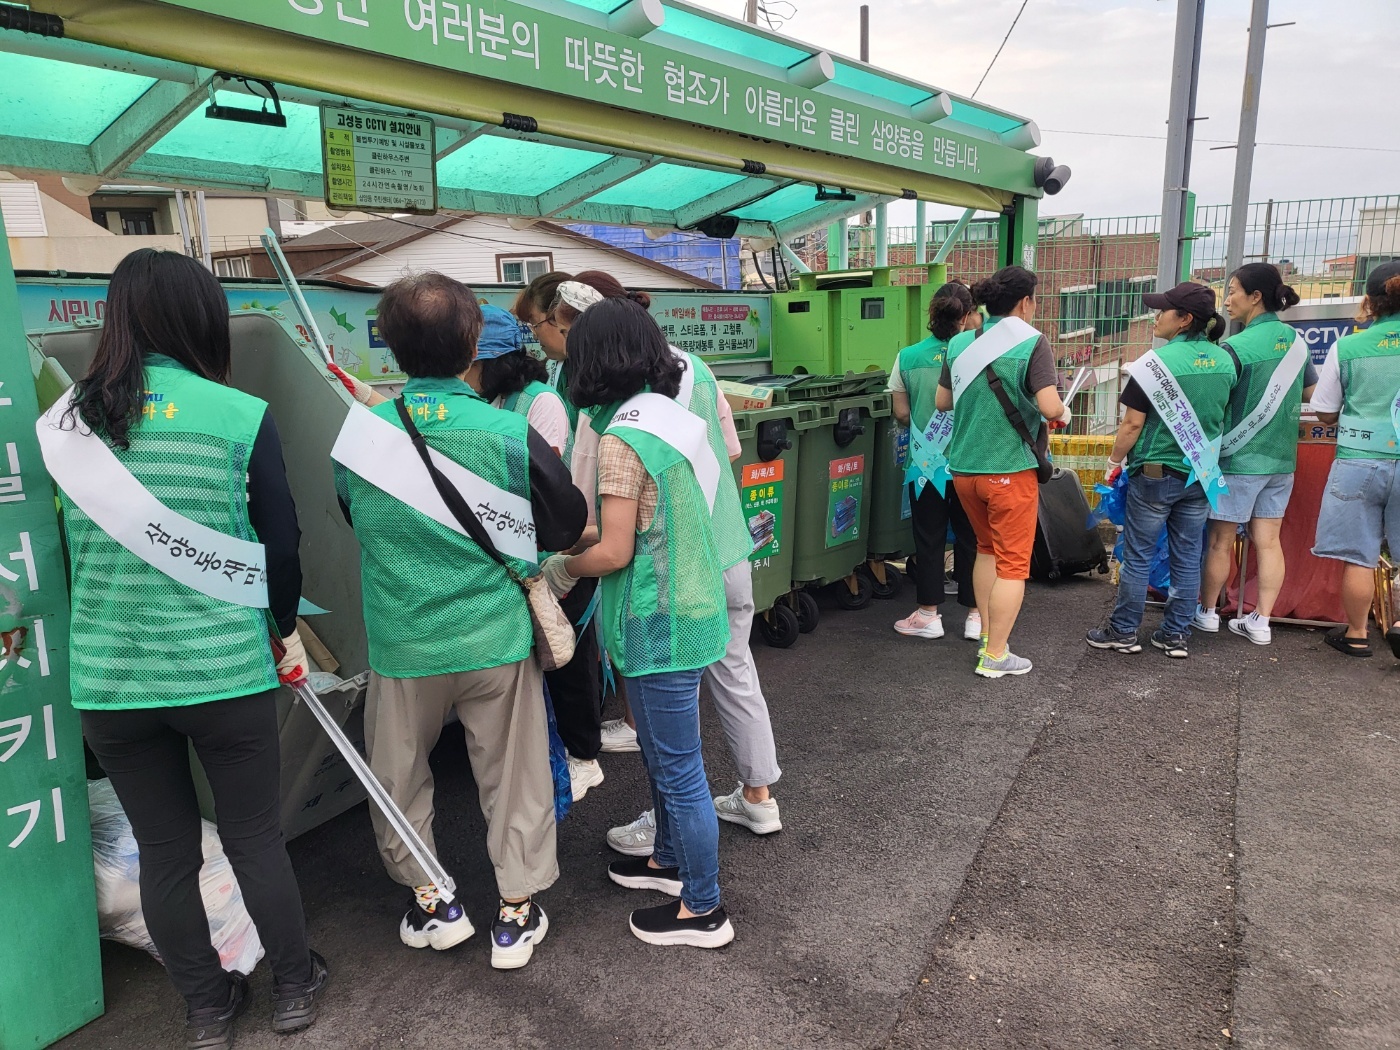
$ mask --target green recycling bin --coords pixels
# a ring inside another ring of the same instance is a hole
[[[868,548],[871,558],[889,559],[913,553],[912,515],[904,478],[909,439],[908,428],[898,423],[891,414],[889,400],[885,397],[883,407],[875,410],[875,455],[872,475],[871,514]]]
[[[801,434],[821,425],[823,416],[818,405],[802,402],[763,409],[735,411],[734,420],[742,451],[734,466],[745,521],[752,539],[751,561],[756,616],[761,635],[768,644],[782,649],[794,644],[799,633],[808,633],[816,627],[820,611],[811,595],[794,593],[792,568]]]
[[[801,433],[793,578],[799,584],[826,584],[846,580],[846,586],[836,588],[838,601],[844,608],[861,608],[873,598],[873,587],[868,576],[854,572],[866,559],[870,518],[872,470],[875,447],[875,412],[889,413],[887,397],[864,395],[816,403],[822,414],[821,424]]]

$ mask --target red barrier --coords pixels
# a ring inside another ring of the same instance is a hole
[[[1282,526],[1281,539],[1287,565],[1284,585],[1273,612],[1274,617],[1340,622],[1345,621],[1341,597],[1342,562],[1314,557],[1311,553],[1322,499],[1335,453],[1335,444],[1317,440],[1313,432],[1322,428],[1316,423],[1303,422],[1302,427],[1304,439],[1298,447],[1298,463],[1293,492]],[[1257,567],[1252,548],[1247,563],[1244,597],[1246,611],[1251,610],[1257,598]],[[1239,594],[1238,571],[1232,572],[1227,591],[1227,608],[1235,609]],[[1326,428],[1331,434],[1335,442],[1335,428]]]

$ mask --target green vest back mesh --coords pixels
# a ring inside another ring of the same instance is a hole
[[[1395,432],[1391,416],[1392,406],[1400,389],[1400,314],[1376,320],[1368,329],[1338,339],[1336,348],[1344,396],[1342,423],[1394,438]],[[1380,451],[1371,446],[1349,447],[1340,431],[1336,458],[1400,459],[1400,450],[1393,452]]]
[[[1013,473],[1037,467],[1036,458],[1008,420],[1000,402],[993,393],[983,373],[970,381],[958,400],[947,455],[951,469],[956,474],[977,475]],[[1025,393],[1024,386],[1031,355],[1041,337],[1037,334],[1014,347],[995,361],[992,367],[1001,379],[1004,389],[1018,408],[1033,437],[1038,437],[1043,421],[1035,401]],[[947,353],[950,364],[971,345],[979,332],[963,332],[950,341]]]
[[[1219,438],[1223,433],[1225,412],[1236,377],[1236,367],[1226,351],[1203,337],[1191,339],[1179,336],[1157,350],[1159,358],[1177,381],[1194,410],[1202,430],[1207,438]],[[1188,470],[1184,454],[1169,430],[1156,412],[1152,410],[1129,456],[1129,469],[1134,470],[1147,463],[1163,464],[1178,470]]]
[[[1263,314],[1226,341],[1241,360],[1241,376],[1230,398],[1224,432],[1229,432],[1255,409],[1266,392],[1275,368],[1293,344],[1298,331],[1272,314]],[[1270,422],[1230,457],[1222,457],[1222,470],[1225,474],[1266,475],[1292,473],[1296,467],[1298,433],[1305,367],[1284,396],[1282,404]]]
[[[514,663],[530,655],[533,632],[524,598],[504,569],[467,536],[445,526],[336,463],[337,490],[350,509],[361,552],[364,614],[371,668],[384,677],[408,678],[489,668]],[[530,491],[525,417],[490,407],[463,383],[455,379],[411,379],[402,390],[415,422],[429,446],[499,488],[527,498]],[[394,402],[373,406],[373,413],[403,429]],[[404,471],[427,471],[411,448],[402,467]],[[513,559],[518,573],[533,574],[535,566]]]
[[[726,569],[745,560],[753,548],[752,538],[745,523],[739,494],[725,444],[718,413],[716,379],[708,367],[697,355],[685,353],[689,366],[695,370],[695,383],[688,409],[705,421],[709,442],[720,466],[720,474],[713,510],[713,526],[721,567]]]
[[[931,335],[920,342],[902,349],[897,358],[896,366],[903,380],[910,404],[910,426],[920,432],[925,430],[936,409],[935,399],[942,368],[948,347],[948,342]]]
[[[266,611],[226,603],[180,584],[121,547],[64,495],[60,498],[72,567],[72,634],[70,682],[73,705],[81,710],[181,706],[258,693],[277,686]],[[162,357],[146,367],[146,399],[141,419],[131,431],[128,450],[114,449],[116,457],[158,501],[195,522],[240,539],[257,541],[247,514],[246,478],[250,454],[267,405],[259,399],[199,377]]]
[[[580,415],[580,409],[572,403],[567,391],[567,376],[562,374],[562,368],[558,386],[554,389],[563,401],[568,421],[568,434],[565,447],[562,452],[561,457],[566,467],[572,467],[572,454],[576,438]]]
[[[603,578],[600,623],[608,653],[621,674],[629,677],[706,667],[724,655],[730,633],[721,562],[708,507],[689,461],[671,446],[646,432],[619,426],[606,430],[633,448],[659,489],[658,509],[648,529],[637,534],[634,557],[626,568]],[[612,411],[598,409],[603,418],[610,418]]]

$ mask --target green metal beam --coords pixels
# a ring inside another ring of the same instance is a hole
[[[315,173],[226,162],[219,162],[148,153],[120,175],[125,180],[194,187],[238,189],[291,197],[320,198],[323,193],[322,173]]]
[[[777,180],[761,177],[750,177],[675,209],[676,226],[687,228],[712,215],[720,214],[750,205],[791,184],[794,180]]]
[[[14,136],[0,135],[0,164],[3,168],[82,175],[96,175],[91,153],[86,145]]]
[[[90,146],[94,167],[99,175],[106,178],[114,177],[137,160],[205,100],[213,72],[206,70],[191,84],[158,80],[95,138]]]
[[[660,162],[660,157],[653,156],[642,161],[631,157],[612,157],[557,186],[543,192],[537,197],[540,214],[546,217],[553,217],[575,205],[582,203],[592,196],[620,183]]]
[[[808,232],[899,198],[869,194],[856,194],[856,201],[842,201],[826,202],[768,227],[771,233],[775,228],[778,236],[784,239]]]

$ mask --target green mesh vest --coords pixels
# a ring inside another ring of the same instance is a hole
[[[505,571],[469,537],[443,525],[335,463],[336,487],[350,510],[361,551],[364,614],[371,668],[384,677],[409,678],[490,668],[517,662],[530,654],[533,632],[524,598]],[[458,378],[410,379],[403,389],[405,400],[428,445],[497,487],[528,498],[530,487],[525,417],[492,408]],[[403,429],[393,401],[374,406],[373,413]],[[409,449],[402,469],[427,472],[420,459]],[[513,559],[519,573],[532,574],[535,566]]]
[[[1381,445],[1397,441],[1391,408],[1400,389],[1400,314],[1377,319],[1368,329],[1340,338],[1336,345],[1344,399],[1337,439],[1337,458],[1400,459],[1400,448],[1392,444],[1388,450]]]
[[[1009,422],[1000,402],[993,393],[983,373],[969,382],[959,398],[947,453],[951,470],[956,474],[974,475],[1007,474],[1037,468],[1035,456]],[[1036,402],[1025,393],[1024,386],[1031,356],[1041,336],[1037,334],[1014,347],[995,361],[992,367],[1001,379],[1004,388],[1021,413],[1033,437],[1038,437],[1043,422]],[[947,352],[949,367],[985,328],[976,332],[962,332],[950,341]],[[986,327],[990,327],[998,319],[990,318]]]
[[[563,402],[568,420],[568,434],[565,448],[560,455],[566,467],[572,467],[572,454],[574,447],[581,413],[579,408],[573,404],[568,394],[568,378],[561,367],[558,386],[553,388]]]
[[[1207,438],[1218,439],[1223,435],[1225,411],[1236,379],[1235,365],[1225,350],[1203,337],[1191,339],[1179,335],[1157,350],[1158,357],[1179,384],[1183,393],[1192,406],[1202,431]],[[1190,470],[1184,454],[1160,416],[1151,411],[1129,456],[1129,468],[1134,472],[1147,463],[1163,464],[1178,470]]]
[[[724,655],[729,636],[728,616],[720,556],[709,509],[689,461],[670,445],[648,433],[621,425],[605,429],[634,449],[658,488],[658,507],[649,528],[637,533],[634,557],[627,567],[603,578],[599,620],[608,652],[619,673],[629,677],[706,667]],[[618,406],[599,408],[596,419],[611,420]]]
[[[910,404],[910,426],[920,432],[926,429],[936,409],[936,393],[949,342],[932,335],[920,342],[902,349],[897,357],[896,366],[902,378]]]
[[[1242,331],[1226,340],[1240,359],[1241,375],[1230,398],[1224,430],[1227,434],[1257,407],[1267,390],[1275,368],[1294,343],[1298,331],[1272,313],[1265,313],[1249,323]],[[1296,467],[1298,432],[1305,367],[1285,394],[1281,406],[1272,419],[1230,457],[1222,457],[1221,467],[1224,474],[1265,475],[1292,473]]]
[[[183,706],[258,693],[277,687],[266,611],[222,602],[177,582],[121,547],[65,496],[61,495],[72,573],[70,686],[73,706],[82,710]],[[147,357],[145,401],[140,419],[130,432],[128,450],[113,449],[118,460],[162,503],[193,521],[240,539],[257,541],[247,514],[246,469],[267,405],[254,397],[195,375],[167,357]]]
[[[506,411],[514,412],[527,417],[531,406],[535,398],[545,392],[554,393],[553,389],[548,384],[537,381],[532,381],[521,390],[502,398],[501,408]]]
[[[718,395],[715,377],[706,364],[694,354],[686,353],[686,358],[695,375],[695,382],[688,409],[705,421],[709,443],[721,468],[713,510],[713,528],[722,570],[746,560],[753,547],[752,538],[745,524],[738,490],[730,463],[719,418],[717,400]]]

